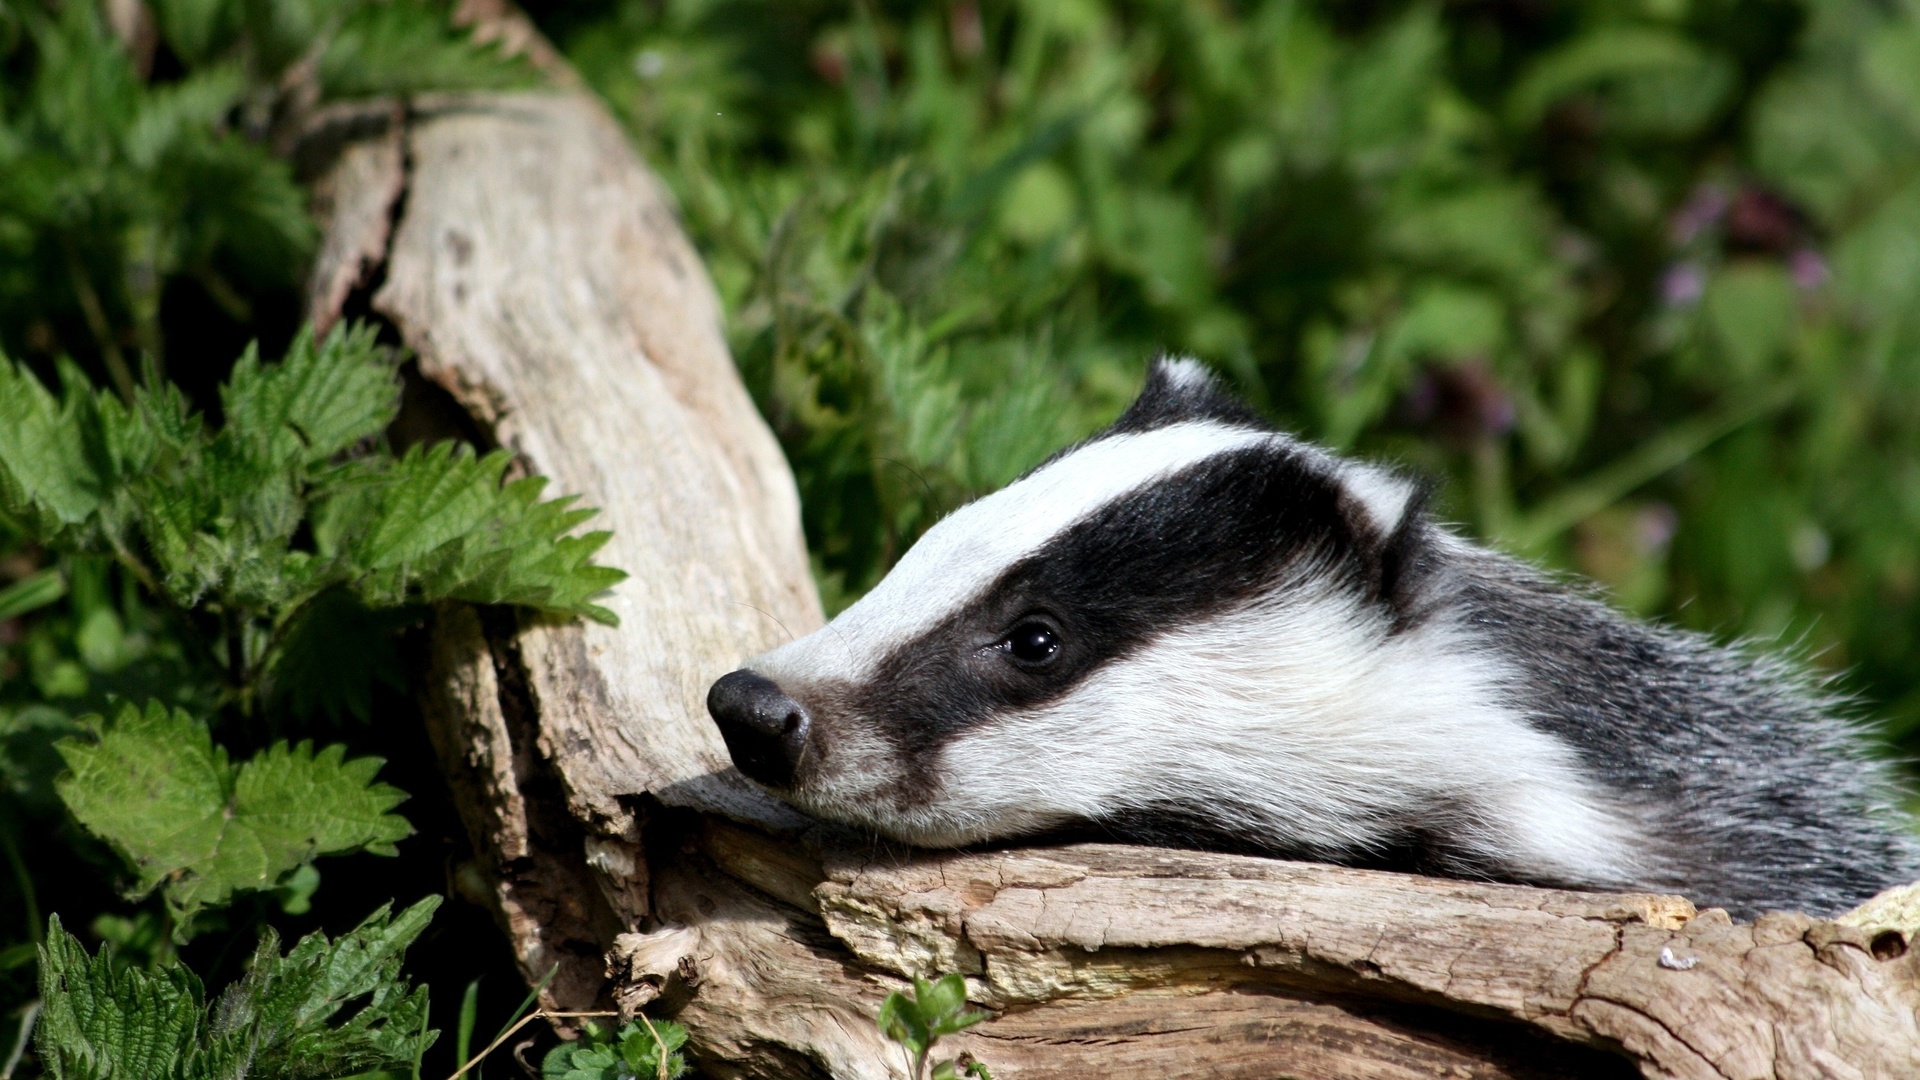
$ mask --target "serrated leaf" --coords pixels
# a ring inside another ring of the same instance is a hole
[[[204,997],[199,979],[183,967],[170,967],[151,972],[115,963],[110,946],[91,957],[54,915],[39,955],[39,991],[45,1006],[34,1034],[43,1069],[56,1080],[134,1077],[161,1080],[185,1076],[185,1059],[198,1044]]]
[[[0,509],[23,524],[36,538],[52,539],[88,521],[101,507],[104,485],[87,446],[91,406],[87,393],[71,383],[63,401],[58,399],[27,369],[0,356]]]
[[[674,1052],[686,1043],[687,1033],[683,1026],[667,1021],[649,1021],[630,1021],[622,1028],[619,1044],[620,1058],[637,1080],[649,1080],[662,1074],[663,1057],[666,1077],[679,1077],[686,1069],[683,1057]]]
[[[392,855],[394,843],[411,832],[405,819],[388,812],[406,797],[397,789],[373,779],[381,763],[374,758],[345,759],[345,747],[334,744],[315,753],[309,744],[276,744],[236,768],[229,764],[224,750],[213,744],[205,723],[151,702],[144,711],[126,704],[109,726],[96,723],[97,742],[67,739],[57,745],[71,772],[55,788],[77,820],[116,849],[135,871],[135,896],[162,886],[179,935],[191,933],[191,918],[203,906],[224,903],[235,890],[268,888],[316,856],[361,850]]]
[[[611,624],[618,620],[590,600],[625,577],[624,572],[591,564],[591,557],[605,542],[609,534],[566,535],[594,512],[572,508],[573,497],[539,501],[545,482],[535,477],[500,483],[511,457],[502,450],[478,458],[464,448],[445,443],[409,451],[385,478],[369,524],[350,545],[352,562],[370,571],[361,586],[370,601],[384,605],[454,599],[480,603],[520,604],[565,614],[580,614]]]
[[[255,345],[237,362],[221,393],[228,435],[263,462],[316,464],[384,431],[397,412],[399,386],[390,352],[378,344],[373,327],[357,324],[341,328],[316,346],[309,329],[302,329],[279,364],[262,365]]]
[[[223,66],[197,71],[174,83],[149,88],[140,98],[140,107],[125,132],[123,143],[129,164],[138,169],[153,169],[180,140],[215,127],[243,100],[247,88],[244,73],[234,66]]]
[[[274,702],[287,708],[291,715],[303,718],[322,716],[333,721],[371,718],[375,683],[402,690],[407,683],[393,639],[393,632],[418,618],[417,609],[371,610],[350,590],[335,587],[320,594],[297,615],[269,677],[268,695]]]
[[[555,1047],[542,1059],[541,1072],[542,1080],[650,1080],[655,1076],[679,1077],[687,1070],[684,1058],[677,1052],[687,1041],[688,1033],[683,1026],[669,1021],[635,1020],[622,1025],[616,1033],[590,1020],[581,1039]]]
[[[392,917],[384,906],[335,943],[318,933],[306,936],[282,958],[271,930],[263,938],[245,976],[222,994],[211,1015],[209,1057],[215,1065],[228,1060],[247,1060],[254,1075],[292,1080],[337,1076],[359,1070],[410,1064],[420,1046],[427,1005],[427,988],[411,989],[399,975],[403,953],[430,921],[441,899],[429,896]],[[366,1002],[355,1014],[337,1023],[334,1018],[350,1003],[362,999]],[[427,1032],[424,1040],[430,1043],[436,1033]]]
[[[223,812],[231,796],[232,773],[224,749],[213,744],[206,724],[152,702],[144,711],[127,704],[93,745],[71,737],[56,745],[72,774],[56,782],[56,790],[78,821],[117,849],[136,873],[135,893],[147,893],[180,868],[210,862],[216,854],[225,823]]]
[[[354,546],[355,561],[375,570],[396,569],[418,564],[488,525],[499,499],[500,481],[512,456],[503,450],[478,458],[464,447],[446,442],[409,450],[387,477],[381,504],[372,522]]]
[[[320,79],[328,94],[337,97],[404,93],[427,89],[495,89],[527,84],[532,77],[525,64],[494,47],[479,45],[468,35],[451,28],[440,9],[418,0],[392,0],[361,5],[342,25],[318,61]]]
[[[207,1010],[198,978],[178,964],[149,972],[115,962],[110,945],[93,957],[53,918],[40,958],[40,987],[45,1009],[36,1032],[36,1047],[49,1074],[59,1080],[319,1080],[373,1069],[409,1067],[438,1033],[426,1029],[427,988],[412,988],[399,974],[404,952],[429,922],[440,898],[428,896],[394,917],[384,906],[337,942],[311,933],[281,957],[277,935],[267,930],[243,975]]]

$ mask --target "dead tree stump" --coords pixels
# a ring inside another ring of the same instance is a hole
[[[596,100],[558,79],[552,92],[444,97],[316,116],[302,145],[327,235],[311,288],[314,319],[324,325],[351,310],[385,319],[417,356],[420,375],[458,403],[464,428],[603,512],[593,526],[614,530],[602,559],[633,574],[605,603],[622,618],[617,629],[447,608],[433,626],[425,704],[432,735],[523,971],[533,978],[558,964],[549,1006],[642,1008],[686,1022],[698,1063],[713,1076],[902,1077],[905,1065],[870,1022],[880,999],[909,973],[965,972],[973,1000],[996,1015],[955,1042],[1002,1076],[1435,1078],[1666,1077],[1727,1080],[1920,1077],[1920,959],[1903,936],[1785,914],[1742,925],[1671,896],[1587,894],[1441,880],[1267,860],[1103,845],[943,854],[884,848],[808,821],[739,777],[703,709],[705,687],[744,658],[819,625],[789,470],[733,370],[715,295],[664,194]]]

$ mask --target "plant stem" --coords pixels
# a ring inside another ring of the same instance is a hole
[[[192,273],[195,279],[222,310],[237,322],[250,323],[253,319],[251,303],[230,282],[209,264],[202,264]]]
[[[135,383],[114,335],[103,305],[71,240],[65,240],[63,246],[70,281],[88,327],[94,338],[110,377],[123,400],[131,403],[135,389]]]
[[[14,836],[14,824],[10,812],[4,821],[0,821],[0,847],[4,847],[8,862],[20,890],[30,938],[37,944],[43,942],[42,919],[32,878],[21,854]]]
[[[668,1053],[663,1042],[660,1038],[657,1030],[643,1011],[635,1015],[645,1026],[654,1043],[656,1050],[656,1067],[657,1080],[669,1080]]]
[[[1714,412],[1676,425],[1513,520],[1500,538],[1523,552],[1535,552],[1561,533],[1630,494],[1634,490],[1689,460],[1722,438],[1792,402],[1796,386],[1784,382],[1756,395],[1745,397]]]
[[[617,1016],[618,1012],[606,1011],[566,1012],[542,1010],[535,1010],[506,1029],[487,1046],[451,1074],[446,1080],[457,1080],[472,1069],[514,1034],[533,1020],[543,1018],[579,1018]]]
[[[39,1014],[44,1004],[41,1000],[36,999],[28,1004],[20,1013],[20,1023],[14,1044],[4,1064],[0,1064],[0,1080],[10,1080],[23,1057]]]

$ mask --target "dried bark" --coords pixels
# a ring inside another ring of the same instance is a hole
[[[595,526],[614,530],[603,559],[634,574],[608,599],[619,629],[448,609],[435,622],[426,670],[428,725],[525,974],[560,967],[546,1003],[576,1009],[611,1003],[685,1021],[698,1062],[713,1075],[899,1077],[905,1068],[869,1018],[905,974],[960,970],[992,1019],[954,1041],[1006,1078],[1054,1076],[1581,1077],[1781,1078],[1920,1076],[1920,958],[1901,933],[1778,914],[1744,925],[1671,896],[1588,894],[1440,880],[1258,859],[1100,845],[958,853],[903,851],[815,824],[766,796],[733,771],[702,705],[706,685],[747,656],[819,625],[787,466],[731,367],[714,294],[661,189],[590,96],[558,92],[454,97],[335,114],[315,121],[306,144],[328,233],[311,294],[316,321],[358,311],[382,316],[417,355],[420,374],[464,413],[455,423],[603,511]]]

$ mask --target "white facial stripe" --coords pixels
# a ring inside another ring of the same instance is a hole
[[[1083,447],[1010,486],[960,508],[930,529],[871,592],[841,614],[826,628],[756,659],[751,666],[772,677],[857,679],[892,648],[919,635],[975,597],[1009,567],[1112,500],[1216,455],[1270,442],[1293,443],[1281,435],[1209,422],[1188,422],[1144,432],[1110,436]]]
[[[1392,839],[1396,827],[1430,820],[1434,806],[1461,806],[1484,825],[1479,834],[1449,837],[1476,855],[1522,872],[1573,883],[1622,884],[1643,878],[1638,828],[1582,775],[1570,751],[1499,704],[1497,688],[1506,677],[1495,662],[1443,623],[1384,638],[1373,615],[1331,591],[1323,596],[1240,613],[1166,635],[1141,652],[1090,677],[1062,701],[970,731],[947,745],[939,774],[950,779],[939,805],[901,825],[922,842],[952,844],[1167,803],[1212,805],[1249,835],[1286,837],[1329,853],[1364,853]]]

